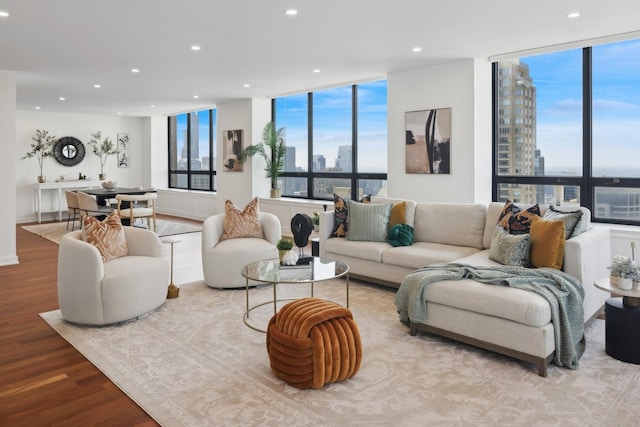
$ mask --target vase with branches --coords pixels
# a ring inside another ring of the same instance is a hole
[[[266,165],[265,170],[267,178],[270,178],[271,184],[271,193],[272,197],[279,197],[279,190],[277,184],[277,177],[281,174],[284,167],[284,158],[286,150],[285,143],[285,128],[276,129],[274,122],[268,122],[263,129],[262,140],[257,144],[248,146],[242,153],[241,160],[243,163],[247,157],[251,157],[258,154],[265,160]]]
[[[89,142],[92,147],[93,153],[100,158],[100,166],[101,164],[99,179],[102,180],[106,179],[106,175],[104,172],[104,166],[109,156],[113,155],[118,153],[117,147],[108,136],[102,139],[101,131],[97,132],[92,134],[92,138]]]
[[[43,169],[44,159],[53,155],[51,148],[54,144],[56,140],[55,136],[49,134],[49,132],[45,130],[36,129],[36,134],[32,137],[33,143],[31,143],[31,148],[22,159],[36,157],[38,161],[40,169],[40,174],[38,177],[38,182],[42,183],[46,182],[46,178],[43,174]]]

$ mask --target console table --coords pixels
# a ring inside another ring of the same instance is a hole
[[[67,181],[63,181],[47,183],[37,183],[33,185],[36,193],[36,210],[38,223],[41,223],[41,219],[42,213],[58,213],[58,220],[62,222],[62,216],[63,206],[66,206],[66,199],[64,193],[65,190],[83,189],[101,187],[101,181],[79,180],[71,180]],[[57,209],[51,210],[44,210],[42,206],[42,196],[43,192],[56,192],[57,205]]]

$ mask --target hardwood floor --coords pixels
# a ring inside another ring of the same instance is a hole
[[[22,229],[21,224],[16,226],[17,250],[20,264],[0,267],[0,426],[154,426],[158,424],[77,351],[47,325],[37,314],[59,308],[57,296],[57,267],[58,245]]]

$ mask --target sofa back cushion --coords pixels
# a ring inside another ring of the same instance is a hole
[[[486,206],[478,204],[434,203],[422,202],[416,204],[414,235],[414,242],[428,242],[471,247],[482,249],[485,224]]]

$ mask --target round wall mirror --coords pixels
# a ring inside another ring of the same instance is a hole
[[[82,142],[76,138],[67,136],[59,139],[54,145],[53,152],[55,159],[61,164],[67,166],[73,166],[79,163],[84,158],[85,152],[85,148]]]

